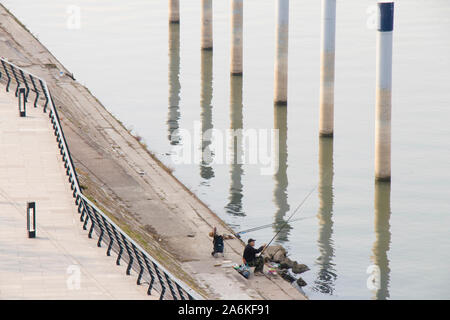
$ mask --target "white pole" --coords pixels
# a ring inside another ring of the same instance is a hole
[[[202,22],[201,36],[202,34],[201,43],[201,48],[204,50],[212,50],[213,46],[213,19],[212,0],[202,0],[202,12],[201,16]]]
[[[274,103],[277,104],[286,105],[287,103],[288,70],[288,40],[289,18],[289,0],[277,0],[277,15],[276,38],[275,76],[274,97]]]
[[[231,32],[232,36],[231,43],[231,75],[242,75],[243,71],[243,0],[232,0],[231,5],[231,12],[232,10],[231,19]]]
[[[375,178],[378,180],[390,181],[391,177],[391,98],[392,76],[392,50],[393,30],[394,2],[378,2],[379,13],[377,39],[376,78],[376,108],[375,131]]]
[[[320,136],[333,136],[334,124],[334,90],[335,68],[335,37],[336,15],[336,0],[322,0],[322,8],[321,47],[321,59],[320,82],[320,108],[319,131]]]
[[[169,0],[169,23],[178,23],[180,22],[179,5],[179,0]]]

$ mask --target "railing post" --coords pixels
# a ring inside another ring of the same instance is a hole
[[[30,74],[29,76],[34,89],[33,91],[35,92],[36,96],[34,102],[34,107],[37,108],[37,104],[39,97],[39,91],[36,86],[33,76]]]
[[[39,78],[40,85],[44,94],[46,101],[44,105],[43,112],[46,113],[47,105],[48,107],[49,99],[48,94],[45,88],[42,80],[40,79]]]
[[[110,256],[110,251],[111,251],[114,240],[111,232],[109,228],[111,227],[109,226],[104,216],[102,216],[102,219],[106,230],[109,238],[110,239],[108,247],[107,252],[106,251],[107,256]]]
[[[132,257],[131,251],[127,242],[127,240],[123,234],[122,235],[122,239],[124,243],[125,248],[127,252],[129,259],[128,265],[126,270],[126,274],[129,275],[131,274],[131,270],[134,260],[133,255]]]
[[[161,277],[159,269],[156,264],[152,261],[153,266],[159,281],[161,287],[160,300],[162,300],[164,296],[166,289],[166,288],[163,281],[162,277]]]
[[[28,97],[30,89],[24,74],[23,70],[20,70],[20,71],[24,84],[26,88],[25,101],[28,102]]]
[[[116,265],[120,265],[120,260],[123,253],[123,247],[121,243],[121,240],[119,236],[115,227],[114,226],[112,227],[114,235],[118,244],[119,248],[118,256],[116,260]]]
[[[151,290],[152,290],[155,278],[152,271],[148,261],[144,253],[144,261],[146,265],[148,271],[151,278],[151,280],[149,284],[149,287],[146,294],[151,295]]]
[[[11,82],[11,78],[7,69],[6,66],[5,62],[2,59],[1,62],[7,76],[8,80],[6,87],[6,92],[9,92],[9,87]]]
[[[135,245],[133,244],[132,243],[132,248],[138,262],[140,269],[137,280],[137,285],[140,285],[141,283],[141,279],[143,275],[144,269],[144,267],[141,260],[139,256],[139,254]]]

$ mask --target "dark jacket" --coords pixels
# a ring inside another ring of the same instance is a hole
[[[246,263],[248,263],[255,260],[256,258],[256,254],[260,252],[264,249],[264,246],[262,246],[258,249],[253,248],[250,244],[247,244],[244,250],[243,257],[245,259]]]

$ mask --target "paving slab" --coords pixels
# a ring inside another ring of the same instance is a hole
[[[1,86],[0,97],[0,243],[0,299],[154,299],[158,297],[146,295],[147,286],[136,286],[136,274],[126,275],[124,266],[116,266],[114,257],[107,257],[105,248],[97,248],[95,239],[89,239],[80,222],[78,214],[48,116],[41,109],[27,108],[27,117],[18,117],[17,101],[13,93],[5,93]],[[37,238],[28,239],[26,225],[26,205],[28,201],[36,201]]]

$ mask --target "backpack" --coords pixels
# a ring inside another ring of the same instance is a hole
[[[214,243],[214,252],[223,253],[224,245],[223,236],[220,235],[216,235],[214,238],[213,245]]]

